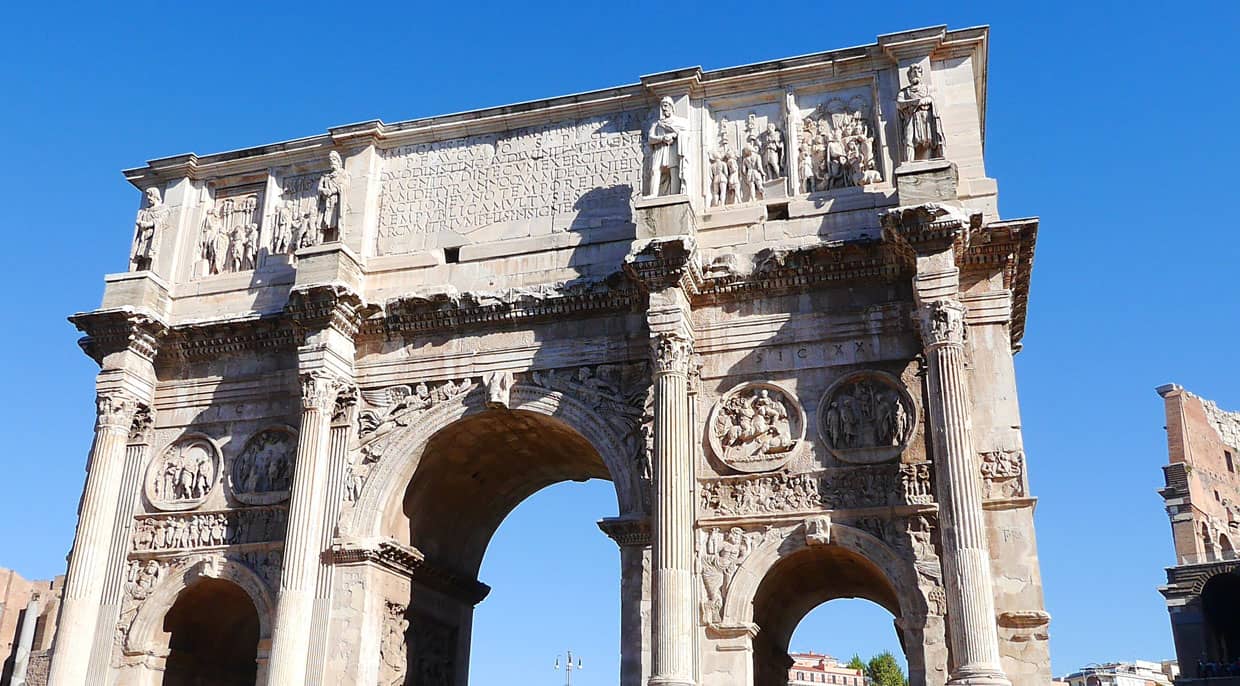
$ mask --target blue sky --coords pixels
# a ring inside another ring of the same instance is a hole
[[[93,420],[93,363],[80,353],[65,315],[98,306],[104,273],[123,271],[139,196],[118,171],[162,155],[219,151],[323,132],[326,127],[375,118],[394,121],[635,82],[640,75],[695,64],[715,68],[872,42],[878,34],[929,25],[992,25],[986,164],[1000,185],[1003,216],[1042,218],[1025,342],[1017,364],[1041,558],[1057,675],[1092,661],[1172,656],[1167,616],[1157,589],[1172,558],[1167,520],[1157,495],[1166,450],[1161,403],[1153,387],[1170,380],[1240,410],[1235,349],[1240,336],[1234,179],[1240,100],[1234,52],[1240,15],[1234,4],[1050,2],[1034,3],[628,3],[367,5],[130,2],[113,9],[41,2],[7,6],[0,44],[0,126],[4,130],[3,293],[7,335],[0,337],[0,437],[6,453],[0,480],[0,563],[35,578],[60,573],[70,544]],[[497,588],[477,612],[474,682],[558,683],[550,667],[557,652],[570,647],[587,661],[576,684],[614,684],[616,659],[616,549],[592,524],[613,509],[606,483],[556,486],[524,503],[503,525],[485,561],[483,579]],[[793,645],[846,655],[895,646],[888,617],[856,604],[812,613]]]

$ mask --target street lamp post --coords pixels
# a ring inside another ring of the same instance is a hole
[[[574,670],[580,670],[584,668],[582,662],[579,657],[574,665],[573,653],[569,650],[566,657],[563,668],[566,674],[565,686],[571,686],[572,682],[572,674]],[[555,662],[555,670],[558,671],[561,669],[560,657],[558,655]]]

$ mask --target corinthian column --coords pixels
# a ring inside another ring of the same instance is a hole
[[[652,339],[652,358],[654,373],[654,441],[653,474],[655,496],[653,519],[653,634],[652,686],[690,686],[694,685],[693,648],[694,644],[693,507],[694,466],[692,447],[692,428],[688,381],[692,351],[692,341],[682,333],[656,333]]]
[[[337,396],[343,385],[338,378],[327,372],[302,373],[302,418],[291,495],[277,612],[269,670],[269,683],[275,685],[305,684],[315,584],[322,548],[322,504],[328,467],[331,415]]]
[[[88,463],[86,486],[79,509],[79,521],[70,557],[49,678],[51,686],[80,686],[86,683],[93,639],[100,608],[119,496],[122,489],[121,475],[130,428],[138,405],[137,399],[126,391],[101,391],[97,398],[97,418],[94,441]]]
[[[939,299],[922,303],[919,312],[921,332],[929,368],[927,404],[929,411],[937,469],[938,498],[941,505],[943,565],[948,620],[954,666],[948,684],[1009,686],[1010,682],[1001,668],[989,556],[981,494],[971,434],[971,416],[964,360],[964,305],[953,299]]]

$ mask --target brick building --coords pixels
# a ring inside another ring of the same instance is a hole
[[[1170,518],[1177,564],[1167,570],[1168,584],[1160,589],[1167,602],[1182,678],[1176,683],[1197,682],[1240,684],[1240,579],[1236,548],[1240,540],[1240,452],[1240,413],[1222,411],[1215,403],[1189,393],[1177,385],[1171,384],[1157,388],[1165,403],[1169,464],[1164,467],[1166,486],[1161,491]]]
[[[840,686],[868,686],[869,680],[861,670],[850,668],[829,655],[810,652],[792,653],[793,664],[789,669],[788,686],[802,686],[826,684],[836,684]]]
[[[18,686],[38,686],[45,684],[64,578],[60,575],[53,580],[28,581],[12,570],[0,568],[0,684]]]

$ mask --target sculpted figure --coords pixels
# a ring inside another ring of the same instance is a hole
[[[738,527],[732,527],[726,536],[720,533],[719,529],[714,529],[708,538],[702,568],[702,578],[707,597],[705,611],[707,621],[716,623],[722,621],[722,610],[727,591],[741,563],[750,552],[750,547],[743,530]]]
[[[744,183],[745,199],[751,201],[762,199],[764,194],[763,183],[764,179],[761,160],[752,145],[746,144],[742,152],[741,168]]]
[[[135,234],[131,258],[131,269],[137,271],[150,269],[155,253],[155,237],[157,230],[161,229],[168,210],[163,205],[159,189],[155,187],[151,187],[145,190],[147,206],[139,210],[135,223]]]
[[[276,254],[285,254],[289,252],[293,245],[294,238],[293,233],[293,220],[292,211],[286,206],[281,206],[276,212],[273,223],[274,227],[271,240],[271,253]]]
[[[725,196],[725,202],[738,202],[741,196],[740,167],[733,152],[729,150],[724,153],[724,161],[727,174],[727,186]]]
[[[717,152],[712,151],[709,155],[710,176],[710,206],[719,206],[725,203],[727,193],[727,181],[728,175],[727,164]]]
[[[213,205],[208,208],[200,231],[199,248],[199,255],[203,262],[204,275],[214,275],[219,273],[225,258],[227,249],[227,239],[223,234],[222,226],[217,208]]]
[[[649,126],[647,132],[647,142],[650,158],[647,183],[647,197],[675,195],[682,192],[687,164],[682,136],[690,129],[687,119],[675,115],[673,100],[665,95],[660,102],[658,115]]]
[[[510,402],[511,390],[514,382],[512,372],[505,370],[489,372],[486,378],[487,394],[487,406],[493,408],[509,408]]]
[[[783,159],[784,149],[783,136],[774,123],[768,123],[766,132],[762,135],[761,145],[763,164],[766,178],[771,179],[783,177]]]
[[[320,228],[325,238],[330,232],[338,238],[344,215],[347,211],[346,191],[350,180],[349,174],[344,168],[342,159],[338,152],[332,150],[329,155],[331,170],[320,178],[318,188]]]
[[[941,123],[934,100],[930,95],[928,90],[922,83],[922,68],[914,63],[906,72],[908,83],[899,93],[897,101],[901,122],[904,148],[904,160],[909,161],[942,158],[944,142]]]

